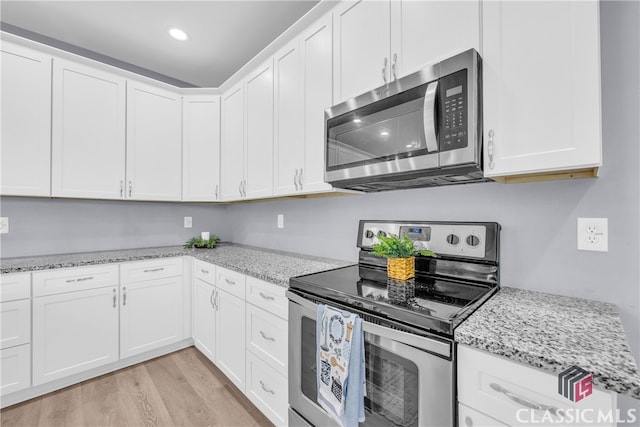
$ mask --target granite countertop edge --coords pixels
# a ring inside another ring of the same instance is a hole
[[[513,288],[503,287],[496,295],[477,310],[455,330],[454,341],[557,375],[571,366],[576,365],[592,373],[595,386],[635,398],[640,400],[640,374],[624,332],[617,310],[612,304],[573,297],[568,297]],[[567,313],[559,318],[536,321],[535,317],[542,313],[541,317],[562,311],[557,308],[563,304],[568,305]],[[573,323],[567,321],[574,313],[583,310],[588,314]],[[558,325],[557,330],[548,331],[554,323]],[[527,311],[525,307],[532,305],[537,309]],[[557,345],[561,343],[571,343],[566,346]]]
[[[79,267],[113,263],[121,263],[184,256],[190,256],[197,260],[210,263],[284,287],[288,287],[290,278],[298,276],[342,267],[355,264],[351,262],[244,245],[225,242],[212,249],[186,249],[181,246],[170,246],[88,252],[0,259],[0,274],[6,274],[43,271],[53,269]],[[275,262],[268,261],[275,258]],[[287,267],[283,269],[281,263]]]

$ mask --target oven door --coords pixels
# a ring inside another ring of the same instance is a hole
[[[452,343],[444,340],[427,338],[363,321],[365,345],[366,380],[365,418],[364,426],[450,426],[455,420],[454,369]],[[337,425],[317,403],[316,358],[316,322],[317,304],[289,292],[289,384],[290,426],[305,425],[301,420],[306,420],[307,425],[324,426],[333,426]]]

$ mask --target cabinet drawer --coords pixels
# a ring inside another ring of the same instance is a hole
[[[287,377],[281,375],[250,352],[247,352],[247,383],[246,394],[249,398],[276,426],[287,425],[288,391]]]
[[[244,300],[245,298],[245,285],[246,275],[221,267],[217,267],[216,282],[216,286],[221,289]]]
[[[149,280],[180,276],[183,274],[183,258],[165,258],[143,261],[121,264],[120,268],[121,278],[121,284],[124,284]]]
[[[246,298],[247,302],[251,303],[263,309],[284,319],[288,319],[288,301],[285,295],[285,288],[253,277],[247,276],[246,281]]]
[[[253,352],[283,375],[287,375],[288,339],[288,326],[287,322],[250,304],[246,305],[247,315],[247,349]]]
[[[484,413],[508,425],[521,425],[523,417],[532,417],[528,403],[563,410],[595,412],[601,410],[606,413],[616,410],[616,393],[594,389],[592,394],[577,402],[573,402],[558,393],[558,376],[497,356],[463,345],[458,345],[458,401],[472,408],[482,408]],[[577,419],[575,424],[568,423],[564,418],[561,425],[580,425],[585,423],[585,419]],[[533,415],[540,416],[552,411],[536,410]],[[561,421],[557,415],[547,414],[557,423]],[[612,425],[605,423],[599,424],[594,421],[593,425]]]
[[[194,263],[194,275],[196,279],[199,279],[210,284],[215,285],[216,270],[216,266],[212,264],[196,260]]]
[[[466,406],[462,404],[458,404],[458,427],[494,427],[492,426],[500,427],[507,425],[484,414]]]
[[[36,297],[74,291],[85,290],[109,286],[113,286],[118,284],[118,268],[117,264],[107,264],[98,266],[51,270],[33,273],[33,296]]]
[[[6,274],[0,275],[0,301],[5,302],[21,299],[29,298],[31,295],[31,277],[30,273],[19,273],[15,274]]]
[[[0,350],[0,376],[1,380],[0,387],[0,395],[4,395],[28,388],[31,384],[31,356],[30,345],[27,344],[7,349]]]
[[[1,329],[0,344],[0,349],[3,349],[20,345],[25,344],[30,342],[31,326],[31,301],[28,299],[16,301],[0,303],[0,325]]]

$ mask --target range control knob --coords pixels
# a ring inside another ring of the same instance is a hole
[[[370,230],[366,230],[365,235],[366,238],[370,239],[374,237],[374,233]]]
[[[446,238],[447,243],[454,246],[458,244],[460,240],[458,236],[455,234],[449,234]]]
[[[385,232],[381,230],[378,232],[378,236],[382,236],[385,237],[387,236],[386,232]]]
[[[468,235],[466,239],[466,243],[471,247],[475,247],[479,245],[480,241],[479,237],[475,235]]]

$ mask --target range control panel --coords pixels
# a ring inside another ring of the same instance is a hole
[[[495,251],[496,245],[494,240],[498,237],[493,230],[488,230],[488,226],[484,223],[398,223],[374,221],[370,222],[361,222],[358,240],[358,246],[365,250],[370,249],[373,244],[379,242],[378,236],[396,235],[401,236],[405,235],[414,242],[415,249],[425,249],[433,251],[437,254],[457,256],[472,258],[486,258],[488,247]]]

